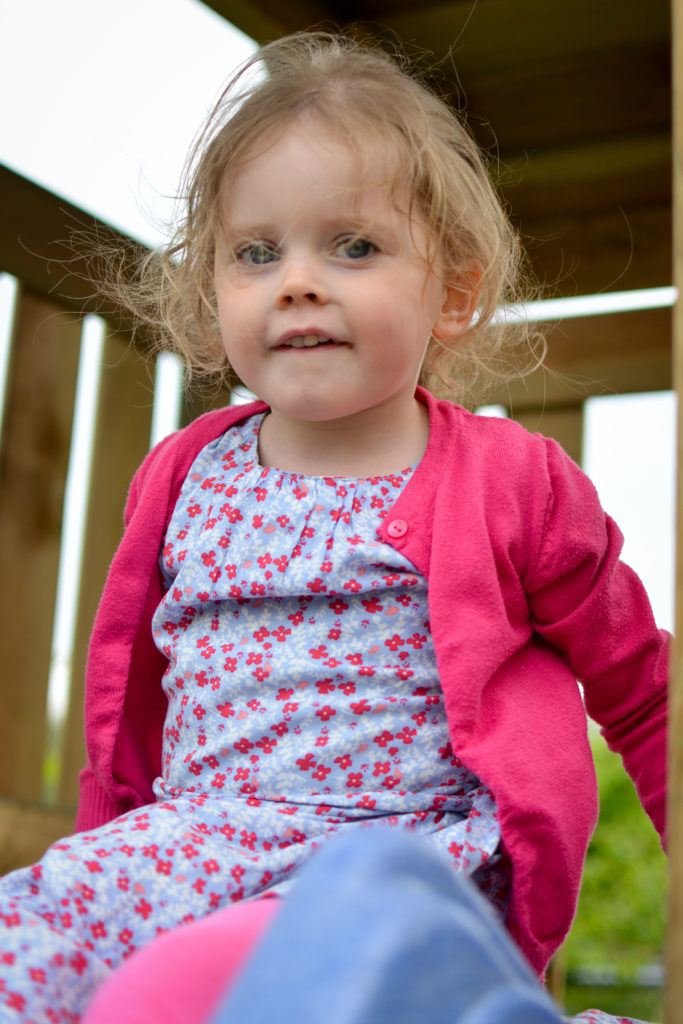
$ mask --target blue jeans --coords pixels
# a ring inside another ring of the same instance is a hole
[[[427,843],[397,829],[377,828],[330,841],[300,872],[294,889],[210,1024],[390,1024],[560,1024],[562,1018],[505,932],[495,913],[472,884],[457,875]]]

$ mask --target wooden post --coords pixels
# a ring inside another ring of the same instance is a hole
[[[683,1024],[683,299],[681,295],[683,291],[683,0],[673,0],[672,7],[674,122],[673,168],[674,280],[680,295],[674,308],[674,382],[678,397],[678,453],[677,457],[678,489],[677,523],[678,529],[676,588],[676,641],[671,676],[670,748],[668,826],[668,838],[670,865],[670,881],[667,956],[667,989],[665,1003],[665,1017],[667,1024]]]

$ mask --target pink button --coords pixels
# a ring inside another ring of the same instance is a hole
[[[387,532],[390,537],[395,538],[403,537],[407,533],[408,527],[407,523],[401,519],[395,519],[390,522],[387,527]]]

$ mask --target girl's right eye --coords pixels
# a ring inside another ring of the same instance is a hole
[[[279,254],[276,248],[270,243],[263,241],[244,243],[235,250],[235,257],[237,262],[246,264],[250,266],[263,266],[272,262],[279,258]]]

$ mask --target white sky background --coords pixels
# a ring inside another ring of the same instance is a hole
[[[253,43],[196,0],[120,0],[117,5],[101,5],[94,0],[0,0],[0,161],[145,242],[154,243],[162,237],[164,220],[171,215],[173,197],[190,142],[233,68],[253,50]],[[606,510],[615,517],[627,536],[625,555],[646,582],[661,625],[671,628],[673,620],[674,399],[670,394],[591,400],[587,405],[585,467],[596,483]]]

